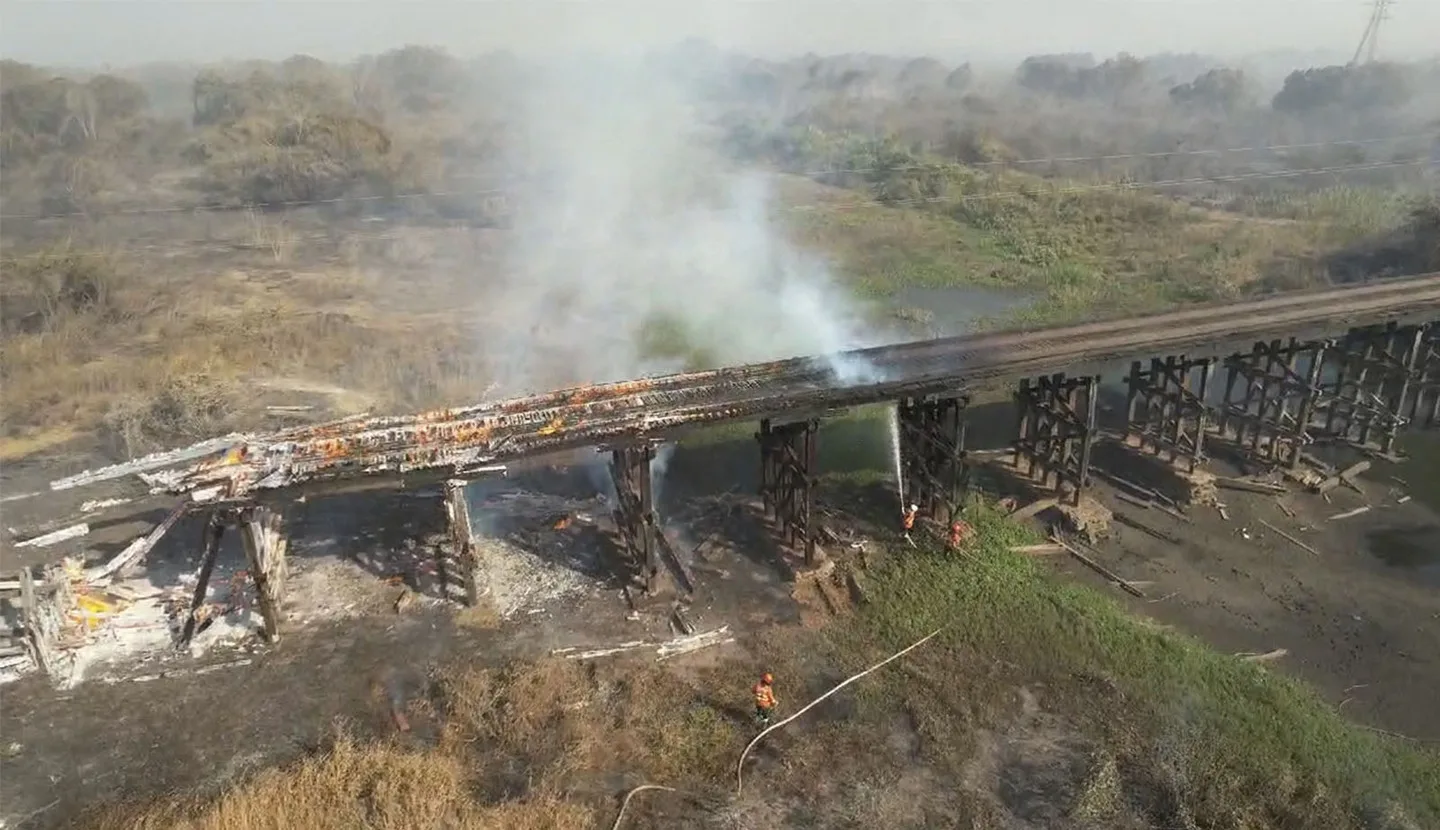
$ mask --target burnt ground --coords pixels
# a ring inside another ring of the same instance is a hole
[[[1,816],[8,826],[61,826],[85,804],[180,791],[212,791],[246,772],[296,757],[333,734],[338,724],[361,736],[394,734],[390,710],[396,699],[430,695],[435,666],[458,657],[483,664],[540,655],[561,647],[605,647],[629,640],[669,638],[667,605],[644,608],[637,621],[605,568],[597,568],[585,593],[542,602],[507,622],[426,607],[399,615],[387,607],[394,590],[378,581],[367,613],[302,625],[277,648],[257,650],[246,664],[199,674],[188,657],[57,692],[33,676],[6,688],[0,722],[5,750],[0,760]],[[1144,600],[1113,593],[1135,611],[1194,634],[1226,652],[1289,652],[1267,665],[1306,678],[1359,723],[1423,739],[1440,739],[1440,716],[1431,703],[1440,678],[1440,606],[1435,599],[1440,538],[1433,484],[1419,480],[1426,471],[1419,462],[1372,469],[1362,484],[1365,494],[1336,489],[1329,503],[1315,495],[1294,493],[1283,500],[1297,515],[1291,519],[1266,495],[1222,490],[1229,521],[1212,508],[1191,509],[1189,523],[1118,501],[1103,483],[1095,492],[1122,518],[1099,548],[1105,564],[1125,578],[1147,582]],[[800,610],[761,528],[718,544],[701,531],[718,508],[703,499],[754,489],[753,446],[739,442],[676,451],[667,471],[661,509],[690,523],[675,529],[684,549],[701,549],[693,564],[702,592],[690,620],[701,631],[729,623],[740,642],[676,661],[678,667],[741,654],[776,624],[794,622]],[[438,508],[422,498],[367,496],[310,505],[294,526],[296,567],[349,551],[363,570],[361,551],[403,547],[401,538],[440,533]],[[838,424],[823,436],[822,447],[845,447],[824,464],[831,470],[885,466],[889,450],[883,428],[874,423]],[[1100,465],[1124,477],[1144,478],[1148,464],[1123,453],[1100,453]],[[973,445],[998,444],[1009,417],[1002,410],[990,426],[972,430]],[[1080,582],[1107,583],[1070,559],[1050,560]],[[1262,527],[1261,518],[1317,549],[1314,556]],[[156,558],[193,556],[180,533]],[[585,483],[573,476],[546,486],[580,496]],[[1371,511],[1335,522],[1327,517],[1367,503]],[[1410,442],[1417,459],[1433,457],[1432,443]],[[416,720],[408,740],[425,740],[427,724]],[[228,664],[235,655],[216,652],[200,662]],[[1411,489],[1417,498],[1397,503]]]
[[[509,619],[500,619],[493,606],[457,613],[430,598],[401,614],[392,604],[408,583],[433,594],[433,585],[415,577],[413,565],[444,532],[438,493],[367,494],[318,500],[291,510],[291,625],[278,648],[216,646],[198,658],[161,651],[93,666],[79,685],[58,692],[36,674],[6,687],[0,729],[6,749],[0,760],[3,826],[61,826],[85,805],[177,791],[211,792],[239,775],[292,759],[331,738],[338,727],[361,738],[394,734],[391,708],[430,694],[438,667],[459,659],[486,666],[567,649],[607,648],[638,640],[659,642],[674,638],[669,602],[627,603],[614,570],[615,547],[604,521],[587,521],[604,510],[584,469],[472,493],[478,524],[492,531],[491,557],[531,560],[493,585],[495,597],[511,607]],[[755,632],[798,619],[785,564],[744,500],[731,498],[722,506],[710,501],[675,507],[677,513],[727,516],[726,531],[749,541],[739,548],[708,534],[698,541],[674,535],[702,588],[684,614],[697,633],[728,625],[740,642],[715,649],[732,654]],[[197,566],[200,517],[186,517],[148,558],[145,573],[158,585]],[[243,562],[234,538],[221,549],[221,562]],[[537,505],[525,502],[530,487],[541,487],[554,497]],[[423,741],[428,725],[412,718],[412,737]],[[563,530],[552,526],[557,515],[575,519]],[[512,550],[494,548],[503,539]]]

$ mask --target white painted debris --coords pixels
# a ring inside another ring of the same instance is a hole
[[[631,641],[612,648],[591,650],[566,655],[566,659],[578,660],[598,658],[654,645],[656,643],[644,641]]]
[[[281,413],[300,412],[312,411],[315,406],[307,405],[266,405],[267,412]]]
[[[30,498],[39,495],[38,491],[37,492],[24,493],[8,495],[0,498],[0,503],[6,503]]]
[[[1397,504],[1404,504],[1411,501],[1412,497],[1408,495],[1401,497],[1397,500]]]
[[[735,638],[726,636],[730,633],[728,625],[712,631],[675,639],[662,644],[657,650],[657,662],[671,657],[692,652],[707,647],[726,644],[735,642]]]
[[[129,503],[134,500],[129,498],[117,498],[113,499],[91,500],[82,503],[80,510],[82,514],[87,514],[96,512]]]
[[[656,647],[657,660],[662,660],[708,647],[736,642],[734,638],[728,636],[730,632],[729,626],[725,625],[718,629],[693,635],[684,636],[661,642],[639,640],[626,642],[614,647],[576,652],[576,646],[552,650],[550,655],[557,656],[564,655],[566,659],[575,660],[593,659],[649,647]]]
[[[45,547],[72,539],[82,537],[89,534],[90,528],[87,523],[81,523],[20,542],[16,543],[16,548]]]
[[[245,442],[249,436],[237,433],[204,441],[186,448],[154,453],[136,460],[87,471],[51,482],[50,487],[52,491],[68,489],[132,475],[137,475],[147,471],[171,466],[201,458]]]
[[[1332,521],[1348,518],[1371,511],[1371,507],[1367,505],[1337,514],[1328,518]]]
[[[191,497],[194,502],[201,503],[211,501],[219,497],[226,488],[222,485],[196,490],[191,493]]]

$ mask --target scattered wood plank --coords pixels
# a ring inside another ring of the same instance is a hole
[[[1161,504],[1154,504],[1154,509],[1180,521],[1188,524],[1192,523],[1191,518],[1177,509]]]
[[[1351,488],[1363,493],[1353,479],[1360,474],[1370,469],[1372,463],[1368,460],[1364,460],[1354,464],[1323,480],[1315,488],[1316,492],[1325,493],[1344,484]]]
[[[83,514],[88,514],[127,504],[134,500],[130,498],[111,498],[113,499],[90,500],[81,504],[80,511]]]
[[[579,660],[592,659],[625,652],[644,647],[657,645],[653,642],[641,641],[631,641],[612,648],[589,650],[572,654],[573,649],[559,649],[552,651],[552,655],[564,655],[566,659]]]
[[[1150,509],[1154,503],[1149,499],[1142,499],[1120,491],[1116,491],[1114,495],[1120,500],[1139,507],[1143,509]]]
[[[68,540],[85,536],[89,534],[90,528],[87,523],[81,523],[15,543],[15,547],[19,548],[40,547],[47,547]]]
[[[729,626],[727,625],[715,630],[683,638],[679,638],[661,644],[657,650],[657,661],[688,653],[711,646],[735,643],[735,638],[729,636]]]
[[[1158,540],[1171,544],[1177,545],[1182,544],[1180,540],[1166,533],[1159,531],[1122,513],[1117,512],[1113,514],[1116,521],[1122,524],[1144,533]]]
[[[1277,500],[1276,503],[1277,508],[1289,518],[1295,518],[1296,515],[1295,511],[1282,501]]]
[[[1009,552],[1027,555],[1046,555],[1066,552],[1066,548],[1062,545],[1050,543],[1010,547]]]
[[[1256,520],[1263,526],[1297,546],[1313,555],[1318,556],[1318,551],[1311,546],[1262,519]]]
[[[1081,552],[1073,545],[1056,536],[1050,536],[1053,542],[1064,547],[1069,554],[1085,565],[1108,579],[1128,593],[1139,598],[1144,598],[1144,593],[1129,582],[1110,571]]]
[[[1365,513],[1371,510],[1370,506],[1366,505],[1354,509],[1330,516],[1328,520],[1333,521],[1348,518]]]
[[[1284,648],[1278,648],[1271,651],[1263,653],[1238,653],[1236,656],[1248,662],[1268,662],[1288,655],[1288,650]]]
[[[1412,500],[1412,496],[1406,495],[1397,499],[1397,504],[1404,504]]]
[[[1273,484],[1249,479],[1216,477],[1214,482],[1217,487],[1250,492],[1270,494],[1282,494],[1289,491],[1282,485]]]

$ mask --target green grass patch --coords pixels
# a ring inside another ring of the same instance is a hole
[[[1132,615],[1107,596],[1044,573],[1032,560],[1010,553],[1007,548],[1032,541],[1032,534],[975,502],[966,510],[979,535],[967,558],[922,545],[920,551],[901,546],[869,578],[873,598],[853,625],[835,631],[837,648],[850,652],[865,644],[871,653],[894,650],[943,625],[942,642],[927,646],[926,661],[953,661],[944,671],[951,678],[979,672],[975,666],[955,664],[953,654],[1018,666],[1029,679],[1063,686],[1067,677],[1096,676],[1108,679],[1125,703],[1120,718],[1141,736],[1129,753],[1179,752],[1177,763],[1189,780],[1188,807],[1201,826],[1355,826],[1355,817],[1399,804],[1421,826],[1440,826],[1440,755],[1349,724],[1306,684],[1212,650],[1193,638],[1164,630]],[[870,689],[868,700],[891,701],[912,698],[914,674],[891,673]],[[946,702],[960,709],[977,706],[973,684],[966,699]],[[1238,824],[1240,813],[1269,816],[1262,824]],[[1157,759],[1130,757],[1132,764],[1160,763]],[[911,705],[934,708],[934,702],[910,700]],[[1286,815],[1306,823],[1288,825]]]
[[[1390,188],[1337,186],[1313,191],[1277,190],[1234,197],[1227,210],[1194,207],[1158,191],[1097,187],[1094,182],[1048,179],[1016,171],[974,168],[918,154],[887,142],[809,129],[803,136],[789,136],[767,154],[790,170],[867,169],[871,173],[822,175],[828,185],[800,176],[781,177],[779,195],[791,239],[830,258],[838,275],[858,296],[884,301],[907,287],[944,288],[974,286],[1022,289],[1039,294],[1035,307],[990,325],[1035,325],[1072,321],[1101,313],[1119,316],[1204,301],[1237,299],[1255,292],[1311,287],[1328,279],[1327,255],[1391,235],[1406,224],[1413,199]]]

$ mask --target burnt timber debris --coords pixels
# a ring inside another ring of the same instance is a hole
[[[679,583],[689,582],[655,517],[650,468],[655,444],[701,426],[731,421],[759,421],[764,504],[789,547],[811,565],[821,558],[814,500],[818,426],[824,417],[848,407],[897,401],[905,488],[933,519],[955,509],[968,478],[964,413],[973,389],[1017,382],[1016,464],[1077,503],[1090,478],[1100,370],[1122,360],[1130,363],[1127,431],[1132,443],[1195,469],[1211,442],[1230,443],[1264,466],[1294,466],[1314,440],[1343,441],[1390,453],[1399,429],[1440,423],[1440,273],[1272,296],[1242,303],[1196,307],[1147,317],[1027,331],[970,335],[858,350],[827,358],[807,357],[582,387],[411,415],[355,417],[264,434],[233,434],[51,482],[56,491],[137,475],[152,491],[181,499],[164,522],[108,563],[79,576],[80,584],[103,581],[138,561],[186,511],[214,512],[210,534],[235,525],[241,532],[269,640],[281,633],[286,551],[280,515],[286,505],[329,490],[441,485],[451,534],[438,563],[442,578],[473,605],[485,594],[484,563],[477,556],[465,484],[505,469],[506,462],[562,450],[600,446],[611,453],[616,528],[648,594],[655,592],[667,564]],[[38,606],[64,603],[62,585],[77,578],[50,570],[41,582],[29,577],[37,605],[22,626],[38,665],[55,645]],[[881,381],[844,385],[832,367],[838,361],[864,363]],[[1212,402],[1216,366],[1227,370],[1223,400]]]

